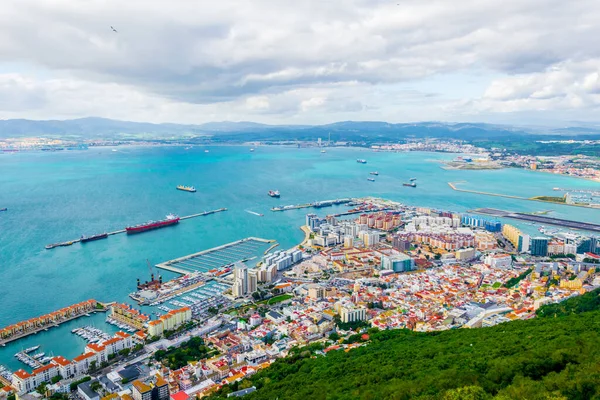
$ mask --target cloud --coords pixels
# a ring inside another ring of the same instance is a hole
[[[5,72],[1,93],[10,93],[17,101],[0,103],[1,114],[65,115],[69,113],[52,100],[55,95],[72,98],[71,114],[111,115],[128,114],[130,118],[190,118],[186,113],[194,109],[198,123],[212,116],[257,117],[269,122],[294,117],[308,122],[339,119],[346,116],[364,119],[402,118],[419,115],[433,119],[481,113],[563,106],[583,108],[594,105],[600,85],[591,65],[600,58],[600,49],[595,42],[600,33],[600,2],[589,0],[569,2],[554,0],[423,1],[307,0],[302,2],[257,0],[250,2],[229,0],[207,3],[184,0],[130,0],[126,2],[115,0],[5,0],[0,11],[0,72]],[[482,86],[478,97],[465,97],[459,89],[444,97],[419,87],[434,80],[441,85],[439,92],[448,93],[447,87],[459,86],[450,77],[476,72],[491,76],[487,86]],[[420,110],[423,96],[437,96],[429,113]],[[27,65],[26,71],[9,69],[15,65]],[[411,91],[418,93],[413,100],[405,95]],[[16,81],[9,85],[7,73]]]

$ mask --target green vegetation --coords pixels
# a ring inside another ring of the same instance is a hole
[[[530,199],[535,200],[550,202],[559,203],[565,203],[567,198],[563,197],[543,196],[537,196]]]
[[[290,352],[290,357],[278,360],[270,367],[239,383],[239,387],[256,386],[258,390],[244,397],[248,400],[267,399],[419,399],[423,400],[444,399],[600,399],[600,315],[600,290],[592,293],[568,300],[564,304],[543,306],[538,312],[543,318],[505,323],[490,328],[462,329],[442,332],[420,333],[404,330],[379,331],[369,330],[371,344],[348,351],[331,351],[324,357],[314,357],[310,351],[301,349]],[[231,388],[226,387],[210,398],[224,398]],[[553,310],[560,305],[560,313]]]
[[[70,389],[71,391],[75,391],[76,390],[78,385],[80,384],[91,380],[91,378],[90,376],[86,376],[84,377],[71,383],[70,385]]]
[[[560,303],[546,305],[538,309],[536,313],[539,317],[550,317],[567,316],[573,314],[578,314],[591,311],[598,310],[600,309],[600,288],[580,296],[568,299]]]
[[[293,295],[289,294],[281,294],[283,295],[276,296],[266,300],[263,300],[256,303],[259,304],[270,304],[268,305],[274,304],[285,301],[293,297]]]
[[[51,395],[50,398],[52,400],[69,400],[69,398],[68,394],[64,393],[59,393],[57,392]]]
[[[188,364],[189,361],[197,361],[201,359],[206,358],[212,355],[210,349],[204,345],[204,341],[199,337],[194,337],[189,340],[177,348],[170,347],[166,350],[159,350],[154,354],[154,358],[173,370],[178,369]]]
[[[509,279],[504,285],[507,288],[511,288],[515,286],[522,280],[526,278],[533,270],[534,269],[530,268],[524,272],[517,277]]]
[[[63,379],[64,378],[60,375],[58,375],[56,376],[51,379],[51,383],[54,384],[58,383],[59,381]]]
[[[96,308],[98,310],[103,310],[106,308],[100,303],[96,303],[95,309]]]
[[[354,331],[360,328],[370,326],[369,322],[363,321],[357,321],[349,322],[345,323],[341,321],[340,317],[337,314],[334,318],[334,321],[338,328],[345,331],[353,330]]]

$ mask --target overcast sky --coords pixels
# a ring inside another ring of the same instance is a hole
[[[166,0],[3,0],[0,9],[0,118],[61,119],[92,116],[138,121],[196,123],[227,120],[285,124],[325,123],[343,120],[383,120],[393,122],[433,120],[534,124],[543,123],[568,124],[572,121],[598,121],[600,101],[600,2],[596,0],[463,0],[457,1],[353,0],[246,0],[242,1]]]

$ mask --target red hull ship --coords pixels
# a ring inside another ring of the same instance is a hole
[[[125,227],[127,234],[131,234],[144,232],[150,230],[156,229],[176,224],[180,221],[180,217],[170,214],[164,220],[156,221],[151,221],[147,223],[134,226]]]

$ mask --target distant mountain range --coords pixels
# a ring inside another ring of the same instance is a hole
[[[19,137],[48,137],[82,139],[150,139],[157,140],[205,138],[209,137],[214,141],[245,141],[316,140],[319,136],[325,141],[330,134],[332,140],[342,141],[368,142],[401,140],[408,138],[448,138],[468,140],[506,140],[512,138],[516,139],[531,135],[537,135],[535,139],[554,137],[600,137],[600,129],[594,127],[542,128],[528,128],[480,123],[453,123],[431,122],[407,123],[391,123],[375,121],[346,121],[323,125],[268,125],[251,122],[213,122],[197,125],[191,125],[167,123],[158,124],[122,121],[102,118],[90,117],[70,120],[49,120],[45,121],[20,119],[0,120],[0,138]]]

